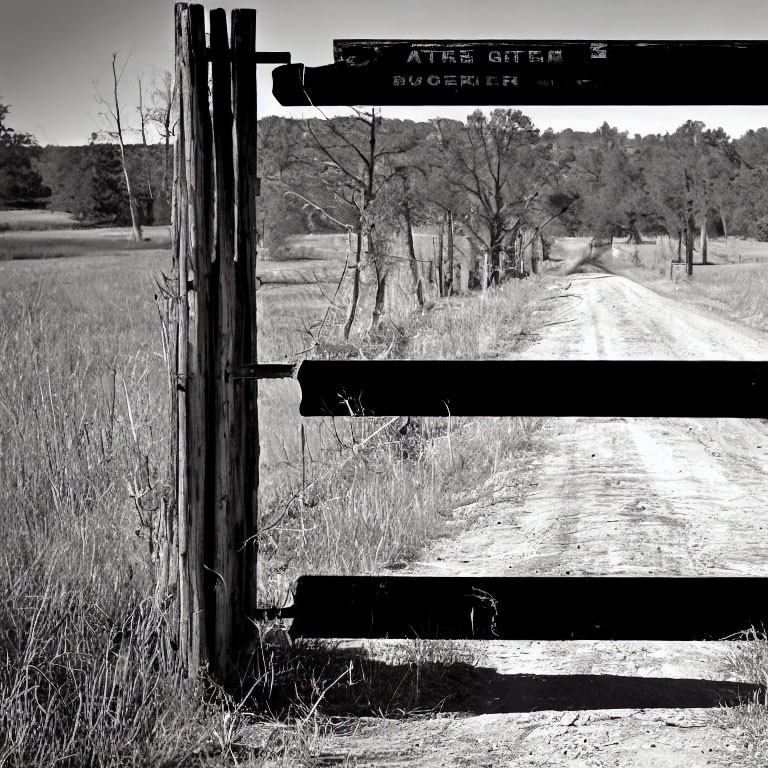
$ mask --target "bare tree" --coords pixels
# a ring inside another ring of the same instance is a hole
[[[144,152],[141,165],[143,170],[149,203],[148,220],[152,222],[154,207],[154,194],[152,186],[151,177],[148,161],[148,152],[147,129],[149,119],[147,109],[144,105],[144,88],[142,80],[142,75],[137,75],[138,95],[138,102],[137,111],[139,115],[140,123],[140,133],[142,145]]]
[[[355,228],[357,240],[352,290],[343,332],[344,340],[348,339],[356,316],[360,293],[360,275],[362,264],[363,240],[367,241],[369,254],[373,252],[372,223],[369,210],[375,198],[376,144],[378,127],[381,123],[381,117],[372,109],[369,113],[356,110],[350,128],[345,129],[336,119],[326,119],[321,128],[313,128],[311,120],[307,122],[307,129],[326,167],[325,182],[328,188],[355,211]],[[386,277],[377,270],[377,284],[376,307],[383,306]],[[381,316],[383,310],[378,312],[375,307],[372,322]]]
[[[96,100],[105,107],[104,117],[109,123],[108,127],[102,130],[102,134],[119,143],[122,166],[129,200],[131,221],[134,241],[139,243],[142,239],[142,233],[137,202],[132,186],[127,164],[124,136],[124,129],[121,116],[121,111],[118,90],[119,83],[125,71],[127,60],[122,66],[118,68],[117,60],[118,52],[113,52],[112,57],[112,93],[109,98],[102,96],[96,83]]]
[[[562,169],[561,163],[552,161],[548,145],[540,140],[539,133],[528,116],[519,111],[496,109],[487,116],[479,110],[469,115],[465,124],[447,120],[435,120],[441,147],[445,157],[447,179],[454,189],[463,193],[465,210],[461,222],[490,255],[490,282],[497,284],[501,281],[504,254],[513,251],[519,229],[527,224],[536,226],[533,215],[539,195]],[[453,213],[449,208],[445,210],[451,219]]]
[[[367,241],[368,251],[376,275],[376,291],[370,329],[375,330],[381,327],[384,310],[387,282],[392,265],[398,258],[398,241],[405,241],[401,206],[393,204],[383,192],[391,186],[390,182],[402,176],[403,168],[408,162],[407,155],[421,139],[418,126],[407,128],[405,122],[398,131],[382,131],[383,119],[373,108],[369,113],[355,109],[352,118],[325,119],[315,125],[308,120],[307,129],[314,142],[315,153],[325,166],[327,184],[335,196],[345,201],[356,213],[357,249],[351,298],[343,336],[347,339],[356,316],[359,293],[363,241]]]
[[[354,109],[352,116],[307,120],[300,135],[288,135],[292,129],[283,123],[270,133],[271,140],[261,153],[267,181],[278,183],[307,209],[321,215],[331,226],[343,228],[356,236],[356,250],[352,270],[352,288],[342,335],[348,339],[357,315],[361,288],[360,277],[366,251],[375,274],[377,287],[371,327],[379,327],[382,318],[389,266],[396,254],[387,219],[394,210],[392,204],[376,205],[383,191],[398,174],[407,153],[417,142],[416,128],[404,123],[406,130],[383,131],[381,117],[376,110],[364,111]],[[262,137],[271,129],[268,119],[261,132]]]
[[[176,122],[174,118],[175,98],[176,90],[174,86],[174,77],[172,72],[167,70],[160,70],[154,75],[151,92],[151,102],[144,111],[143,125],[151,124],[157,132],[164,146],[164,160],[162,182],[162,190],[167,202],[171,203],[171,190],[170,183],[172,159],[170,148],[171,140],[175,135]]]

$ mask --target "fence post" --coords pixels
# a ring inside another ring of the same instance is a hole
[[[447,255],[448,259],[447,268],[447,287],[446,294],[449,295],[455,293],[454,282],[455,282],[454,267],[454,229],[453,210],[447,211]]]
[[[203,6],[178,3],[175,7],[176,58],[179,120],[175,154],[174,268],[178,278],[177,375],[176,432],[177,442],[172,448],[177,474],[178,590],[177,625],[179,653],[190,675],[194,676],[207,659],[204,581],[204,548],[205,516],[212,500],[213,476],[210,466],[212,437],[208,415],[211,396],[211,304],[210,281],[212,198],[211,179],[212,163],[210,115],[208,105],[208,69]]]
[[[693,256],[694,224],[692,218],[690,217],[685,229],[686,268],[686,273],[689,277],[693,275]]]
[[[237,418],[234,389],[235,381],[230,375],[230,367],[235,359],[235,322],[234,205],[234,176],[230,55],[225,10],[217,9],[210,12],[211,88],[215,158],[216,210],[215,248],[212,276],[216,293],[217,326],[214,339],[215,361],[215,512],[214,529],[208,534],[213,543],[212,569],[217,580],[213,594],[209,596],[207,616],[209,632],[213,635],[212,666],[216,676],[222,680],[227,673],[238,608],[238,600],[235,540],[243,527],[241,522],[243,502],[238,486],[236,431]]]
[[[171,621],[177,636],[181,659],[191,677],[208,663],[215,677],[223,682],[229,677],[238,649],[246,648],[253,630],[249,619],[255,615],[258,578],[256,556],[258,469],[259,456],[257,390],[256,380],[233,377],[232,368],[257,362],[256,277],[256,91],[255,11],[232,12],[232,46],[228,43],[225,11],[215,10],[210,13],[213,126],[208,93],[208,53],[206,49],[204,11],[201,5],[175,4],[176,37],[176,80],[178,92],[179,126],[175,150],[173,225],[173,262],[177,300],[175,351],[170,355],[177,384],[172,405],[172,462],[176,475],[176,515],[170,510],[165,527],[157,594],[164,602],[173,597]],[[173,591],[174,559],[177,564],[178,588]]]
[[[257,88],[255,54],[256,50],[256,10],[235,8],[232,12],[232,85],[234,110],[235,172],[235,268],[236,288],[235,363],[257,362],[257,313],[256,284],[257,231],[256,198],[258,194],[257,151]],[[231,587],[239,590],[242,599],[237,602],[239,613],[235,618],[238,635],[235,642],[252,626],[246,614],[254,615],[257,604],[258,570],[257,555],[259,464],[258,381],[254,379],[238,380],[235,392],[236,413],[238,425],[236,454],[237,464],[236,474],[242,496],[242,525],[232,545],[238,547],[238,584]]]
[[[437,260],[438,293],[438,297],[443,297],[445,293],[443,266],[444,228],[444,223],[441,221],[438,237]]]

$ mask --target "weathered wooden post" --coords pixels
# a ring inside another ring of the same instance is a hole
[[[541,264],[543,260],[543,243],[541,233],[538,226],[534,231],[531,254],[531,273],[536,274],[540,273]]]
[[[214,133],[216,198],[215,246],[212,277],[217,289],[216,299],[217,319],[215,346],[215,503],[213,567],[217,580],[213,596],[216,622],[212,629],[215,639],[213,665],[217,672],[225,670],[227,661],[223,652],[231,646],[233,630],[233,615],[238,607],[232,604],[239,591],[228,587],[236,582],[236,567],[230,543],[236,527],[243,529],[237,518],[243,502],[235,497],[236,485],[232,483],[237,457],[237,419],[234,386],[230,371],[235,352],[234,307],[235,287],[234,238],[234,181],[232,96],[230,54],[225,13],[221,8],[210,12],[211,95]]]
[[[455,284],[454,265],[454,228],[453,211],[449,210],[446,217],[447,231],[447,295],[455,294],[454,282]]]
[[[432,236],[432,251],[433,257],[427,266],[428,274],[428,282],[430,283],[430,287],[435,281],[435,256],[437,247],[436,242],[436,238]]]
[[[178,565],[178,583],[173,614],[180,655],[190,674],[194,675],[205,656],[206,645],[203,580],[205,511],[210,508],[212,482],[208,449],[211,435],[206,415],[211,394],[210,326],[211,308],[210,283],[212,203],[211,173],[212,169],[211,130],[207,91],[208,71],[203,8],[178,3],[175,8],[176,38],[176,76],[179,116],[175,152],[173,265],[178,289],[176,355],[177,382],[174,429],[176,441],[172,448],[176,471],[176,518]]]
[[[436,256],[437,268],[438,290],[438,297],[443,297],[445,294],[445,284],[443,270],[443,258],[444,236],[444,225],[441,221],[438,237],[437,258]]]
[[[246,640],[247,616],[255,607],[258,458],[257,380],[234,379],[233,368],[257,360],[255,274],[256,215],[255,11],[232,11],[232,46],[227,45],[226,13],[220,9],[211,12],[212,99],[216,158],[216,244],[214,271],[217,293],[218,324],[214,341],[216,353],[216,398],[214,416],[216,424],[216,472],[213,568],[217,580],[212,602],[215,607],[213,667],[218,678],[225,676],[237,648]],[[235,141],[233,145],[233,96]]]
[[[257,153],[256,11],[248,9],[234,9],[232,13],[232,87],[234,111],[235,171],[235,356],[233,366],[258,361],[257,348],[256,247],[258,236],[257,230],[256,199],[259,191]],[[259,465],[258,380],[243,378],[235,389],[238,424],[237,435],[237,462],[233,479],[236,490],[233,498],[242,500],[238,518],[243,527],[235,531],[235,539],[229,542],[231,549],[240,553],[236,568],[237,580],[231,587],[241,592],[240,600],[233,601],[238,611],[232,618],[234,624],[233,645],[227,650],[233,655],[239,643],[252,625],[246,612],[251,615],[256,606],[258,581],[257,544]]]
[[[210,14],[211,48],[206,50],[203,6],[178,3],[175,8],[176,32],[176,80],[178,92],[179,126],[175,150],[173,225],[173,264],[177,290],[174,363],[177,385],[172,411],[172,459],[176,483],[176,509],[169,512],[163,535],[178,534],[163,544],[158,593],[173,602],[171,617],[182,660],[191,676],[207,663],[218,680],[226,679],[237,651],[245,643],[256,604],[256,536],[259,446],[256,380],[235,377],[237,367],[256,362],[256,163],[256,84],[255,11],[232,11],[232,46],[228,45],[225,12],[217,9]],[[209,58],[211,62],[212,123],[208,92]],[[177,572],[177,589],[171,578]]]
[[[693,275],[693,253],[694,231],[694,224],[692,218],[690,217],[685,229],[685,239],[686,261],[686,273],[689,277]]]

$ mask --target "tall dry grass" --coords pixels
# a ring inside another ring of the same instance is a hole
[[[19,209],[15,210],[0,210],[0,232],[7,231],[49,231],[53,229],[71,229],[78,226],[77,219],[71,214],[63,212],[42,210]]]
[[[481,295],[454,298],[437,302],[429,311],[414,315],[409,327],[405,355],[414,358],[466,359],[489,358],[501,356],[527,342],[534,329],[534,311],[542,295],[543,278],[532,277],[526,280],[512,280]]]
[[[694,269],[694,279],[680,284],[680,293],[686,298],[710,306],[727,317],[763,331],[768,331],[768,263],[751,263],[750,264],[716,265]]]
[[[292,651],[290,659],[269,653],[254,661],[239,700],[202,681],[186,681],[176,665],[164,615],[153,606],[153,526],[160,500],[171,492],[164,484],[167,449],[166,382],[153,278],[169,265],[166,251],[116,251],[114,241],[91,239],[94,249],[69,259],[0,261],[0,533],[3,537],[0,588],[0,764],[12,767],[161,765],[302,764],[326,738],[322,718],[330,680],[321,656]],[[405,420],[300,420],[295,382],[266,382],[261,386],[262,454],[261,584],[263,601],[280,604],[287,600],[294,577],[303,572],[363,573],[396,566],[417,555],[454,509],[521,447],[526,437],[513,420],[475,421]],[[284,286],[263,294],[262,361],[302,354],[326,315],[329,283]],[[412,326],[402,317],[393,324],[421,341],[437,333],[471,355],[474,344],[497,333],[500,337],[529,306],[513,289],[491,298],[483,311],[447,308],[433,311]],[[385,699],[402,708],[410,700],[432,657],[416,648],[419,664],[406,663],[405,679],[386,676],[391,689],[371,682],[372,668],[361,661],[354,685],[370,680],[369,711]],[[258,725],[278,703],[298,727],[262,731]],[[451,345],[422,348],[422,354],[453,356]],[[402,351],[408,344],[378,340],[372,348]],[[352,341],[363,355],[368,351],[362,330]],[[456,312],[464,315],[447,330],[446,319]],[[338,332],[338,321],[328,317],[328,334]],[[50,238],[42,249],[59,247]],[[344,709],[343,694],[333,706]]]
[[[284,604],[295,578],[302,573],[376,573],[418,557],[430,540],[442,535],[453,511],[528,444],[535,423],[512,418],[483,420],[434,418],[392,419],[303,419],[297,415],[300,392],[295,382],[263,382],[260,397],[265,428],[263,444],[271,472],[263,474],[263,503],[261,577],[262,593],[274,605]],[[285,356],[287,350],[311,349],[313,354],[325,357],[491,358],[520,345],[533,330],[533,311],[543,292],[543,280],[514,281],[483,296],[445,298],[417,311],[410,296],[407,309],[390,311],[390,328],[367,339],[359,327],[346,344],[339,339],[345,312],[337,312],[325,320],[324,337],[318,339],[317,330],[327,309],[327,301],[307,286],[300,293],[307,306],[317,307],[312,332],[298,337],[289,301],[268,311],[275,292],[262,296],[264,315],[271,317],[271,337],[265,346],[276,356]]]
[[[194,742],[192,713],[201,707],[195,696],[185,695],[160,617],[151,606],[151,569],[147,527],[138,516],[132,495],[142,494],[148,516],[152,494],[161,493],[164,422],[159,383],[163,374],[146,270],[158,264],[157,254],[130,263],[68,262],[66,270],[48,263],[0,264],[0,425],[0,534],[3,540],[0,576],[0,632],[3,650],[0,666],[0,764],[12,766],[163,764]]]
[[[666,295],[718,313],[727,318],[763,331],[768,331],[768,244],[731,238],[727,244],[722,240],[710,240],[708,265],[699,264],[700,253],[696,252],[692,278],[686,277],[683,267],[676,267],[671,281],[668,261],[675,255],[666,242],[659,249],[652,243],[645,243],[638,246],[619,245],[617,249],[618,257],[600,262],[610,271],[628,277]]]
[[[737,706],[721,708],[714,713],[714,721],[733,737],[737,737],[744,745],[740,764],[750,768],[767,765],[768,759],[768,636],[764,627],[759,629],[752,627],[728,645],[721,658],[724,672],[732,679],[742,680],[761,687],[762,692],[756,692],[751,699]]]

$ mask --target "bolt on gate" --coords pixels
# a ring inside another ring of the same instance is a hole
[[[768,54],[767,41],[575,41],[541,40],[335,41],[333,65],[311,68],[290,62],[290,54],[255,51],[256,12],[233,10],[229,38],[224,10],[210,12],[210,46],[206,45],[204,7],[179,2],[175,8],[176,85],[180,123],[176,142],[173,211],[173,273],[165,285],[172,311],[168,335],[172,413],[172,471],[177,503],[164,510],[158,599],[169,602],[182,657],[192,674],[205,662],[222,678],[253,628],[249,618],[265,613],[257,605],[256,582],[259,437],[257,400],[259,379],[296,376],[302,389],[301,415],[626,416],[766,417],[768,363],[627,361],[305,361],[297,366],[259,363],[257,351],[255,198],[259,190],[256,156],[256,68],[259,63],[283,64],[273,71],[274,94],[282,105],[689,104],[713,103],[713,95],[728,94],[728,103],[764,104],[768,99],[747,74],[763,66]],[[724,638],[768,619],[768,578],[596,577],[457,578],[304,576],[299,579],[294,603],[279,614],[293,619],[293,636],[328,637],[695,640]],[[509,379],[528,382],[524,403],[477,399],[477,382]],[[642,384],[665,379],[687,397],[671,398]],[[698,384],[703,379],[713,392],[728,386],[729,398],[704,398]],[[566,377],[573,391],[566,404],[553,395]],[[408,380],[408,395],[390,384]]]

